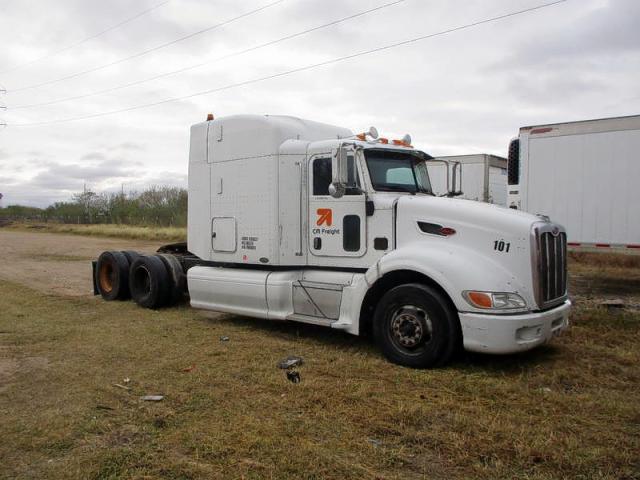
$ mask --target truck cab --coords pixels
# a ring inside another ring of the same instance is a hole
[[[347,129],[287,116],[238,115],[195,124],[191,129],[189,175],[188,250],[199,260],[186,272],[191,306],[273,320],[306,322],[339,329],[355,335],[371,333],[389,360],[412,367],[428,367],[446,363],[459,348],[486,353],[513,353],[539,346],[567,327],[570,304],[567,296],[566,236],[562,227],[541,217],[480,202],[434,196],[429,179],[428,166],[433,157],[412,147],[408,136],[400,140],[379,139],[375,130],[355,135]]]

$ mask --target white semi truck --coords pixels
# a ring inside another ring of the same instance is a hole
[[[488,154],[470,154],[466,155],[441,156],[428,163],[428,170],[434,195],[446,196],[451,189],[455,189],[459,198],[490,203],[502,206],[507,206],[507,159],[499,156]]]
[[[475,352],[509,353],[527,350],[544,343],[567,327],[570,305],[567,295],[566,238],[563,228],[545,218],[488,204],[433,196],[427,169],[431,156],[412,147],[409,135],[401,140],[378,138],[374,129],[356,136],[348,129],[287,116],[237,115],[199,123],[191,127],[189,170],[188,243],[163,246],[157,255],[142,256],[134,252],[104,252],[94,264],[94,290],[108,300],[131,297],[142,306],[154,308],[174,302],[186,293],[193,307],[277,321],[295,321],[327,326],[357,335],[371,332],[384,354],[393,362],[414,367],[429,367],[446,363],[460,346]]]
[[[632,116],[522,127],[517,138],[512,140],[509,149],[508,186],[508,206],[513,209],[549,216],[566,227],[569,247],[576,250],[607,252],[640,253],[640,154],[640,115]]]

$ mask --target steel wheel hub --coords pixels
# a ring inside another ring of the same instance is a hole
[[[410,305],[406,305],[396,310],[393,315],[390,326],[392,337],[400,346],[411,349],[430,341],[432,334],[432,327],[431,322],[425,311],[418,307]]]

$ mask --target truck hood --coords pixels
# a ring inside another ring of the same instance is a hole
[[[542,218],[528,213],[495,205],[471,200],[417,195],[399,197],[397,204],[398,212],[410,215],[425,222],[436,223],[462,230],[470,229],[487,231],[499,235],[524,235],[528,237],[532,224],[543,220]]]

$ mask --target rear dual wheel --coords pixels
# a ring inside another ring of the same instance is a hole
[[[182,299],[186,288],[186,280],[182,266],[177,258],[172,255],[166,255],[140,256],[132,263],[129,274],[129,285],[132,297],[137,304],[146,308],[156,309],[177,303]]]
[[[166,268],[162,260],[156,256],[141,256],[132,263],[129,274],[129,284],[131,293],[135,302],[142,307],[154,309],[162,307],[169,303],[170,293],[170,279]]]
[[[117,300],[124,300],[130,298],[129,283],[129,261],[124,253],[116,251],[106,251],[101,254],[97,261],[95,272],[95,283],[99,292],[104,299],[108,301]]]

